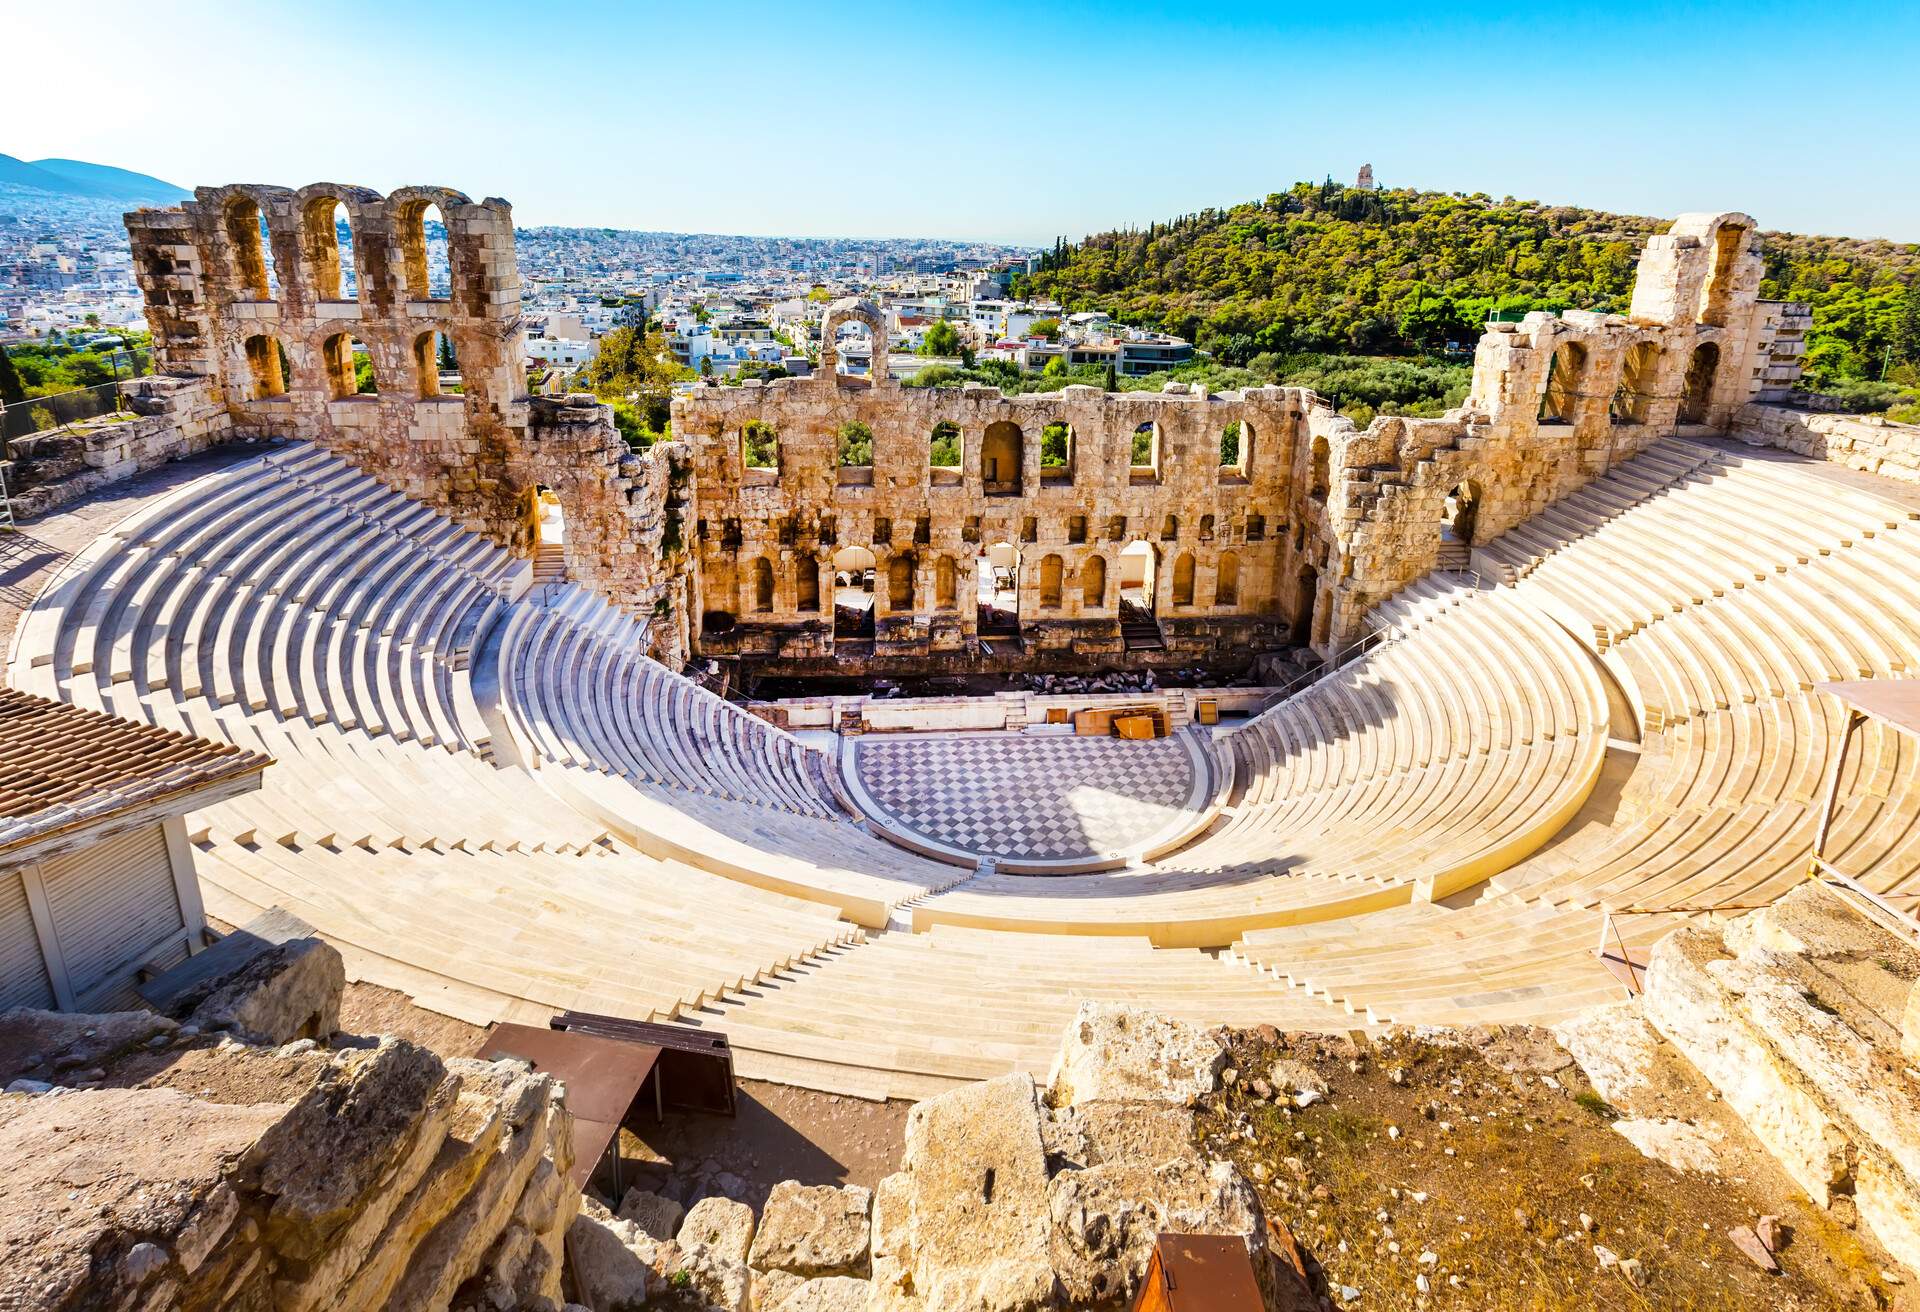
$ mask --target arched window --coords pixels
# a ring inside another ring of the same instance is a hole
[[[1742,225],[1724,224],[1715,231],[1714,266],[1702,288],[1698,322],[1720,326],[1725,323],[1732,292],[1735,267],[1748,230]]]
[[[1444,504],[1442,531],[1443,540],[1450,540],[1471,546],[1474,541],[1480,497],[1479,485],[1470,480],[1455,487],[1448,495]]]
[[[1170,514],[1165,517],[1161,536],[1163,541],[1172,541],[1178,539],[1178,520],[1176,515]]]
[[[758,557],[754,562],[752,569],[752,582],[754,598],[754,611],[762,613],[769,612],[773,609],[774,595],[774,577],[770,562],[764,557]]]
[[[1236,420],[1228,423],[1222,430],[1219,452],[1220,473],[1223,478],[1246,477],[1250,465],[1250,454],[1253,437],[1253,427],[1248,421]]]
[[[1082,591],[1082,603],[1084,608],[1103,608],[1106,604],[1105,598],[1106,582],[1106,566],[1103,556],[1093,555],[1087,558],[1081,567]]]
[[[941,556],[937,562],[935,572],[937,609],[952,610],[957,607],[957,569],[952,556]]]
[[[1328,498],[1330,486],[1330,446],[1325,436],[1315,436],[1312,441],[1311,454],[1310,497],[1323,502]]]
[[[1162,465],[1161,429],[1157,423],[1147,422],[1139,425],[1132,435],[1129,474],[1132,479],[1150,481],[1159,477]]]
[[[362,395],[377,395],[380,390],[369,347],[347,333],[338,333],[326,339],[322,347],[322,361],[330,398],[340,399]]]
[[[1211,514],[1202,515],[1199,525],[1198,536],[1201,541],[1212,541],[1215,534],[1215,516]]]
[[[275,298],[278,282],[267,258],[267,227],[258,205],[242,195],[229,202],[226,212],[226,230],[233,256],[235,288],[241,299],[267,301]]]
[[[1020,495],[1022,487],[1023,435],[1019,426],[1007,421],[996,421],[985,429],[981,444],[982,478],[985,493],[989,495]]]
[[[796,608],[800,613],[816,613],[820,610],[819,562],[810,556],[803,556],[797,559],[795,567],[795,586]]]
[[[430,202],[415,202],[402,213],[400,220],[400,243],[409,299],[417,301],[451,299],[452,285],[449,236],[443,213],[437,204]]]
[[[959,426],[951,421],[939,421],[932,427],[929,444],[929,467],[937,469],[959,471],[963,463],[962,435]]]
[[[1238,581],[1239,565],[1237,557],[1233,552],[1224,552],[1219,558],[1216,571],[1215,602],[1216,606],[1232,606],[1238,604]]]
[[[1071,483],[1074,476],[1075,450],[1075,436],[1072,424],[1054,420],[1043,427],[1041,435],[1040,463],[1042,482]]]
[[[746,421],[742,428],[741,444],[743,468],[779,471],[779,453],[778,432],[774,425],[758,419]]]
[[[896,555],[890,560],[888,569],[889,605],[891,609],[899,611],[911,610],[914,605],[914,589],[915,559],[911,554]]]
[[[1648,421],[1655,384],[1655,378],[1659,357],[1659,347],[1655,342],[1647,341],[1636,344],[1626,354],[1612,408],[1614,419],[1626,423],[1644,423]]]
[[[351,301],[357,296],[357,273],[350,215],[344,203],[333,197],[322,196],[309,202],[302,216],[301,236],[304,253],[313,278],[314,294],[321,301]]]
[[[452,337],[446,333],[429,331],[416,337],[413,353],[422,397],[460,394],[463,390],[458,356]]]
[[[1182,553],[1175,561],[1172,583],[1172,603],[1177,606],[1192,606],[1194,595],[1195,563],[1191,553]]]
[[[1578,403],[1586,369],[1587,355],[1585,348],[1578,343],[1566,342],[1556,349],[1550,362],[1546,388],[1539,417],[1544,422],[1572,423],[1576,420]]]
[[[1708,423],[1715,379],[1719,363],[1719,346],[1713,342],[1704,342],[1697,347],[1690,358],[1686,374],[1684,396],[1680,416],[1682,422],[1693,424]]]
[[[1039,573],[1040,605],[1047,608],[1058,608],[1062,602],[1064,562],[1058,554],[1049,554],[1041,560]]]
[[[252,383],[250,400],[260,400],[280,397],[287,395],[289,369],[284,349],[276,338],[268,335],[255,335],[245,340],[244,348]]]

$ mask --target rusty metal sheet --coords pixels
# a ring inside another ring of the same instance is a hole
[[[518,1059],[529,1062],[535,1071],[555,1077],[566,1085],[566,1103],[573,1115],[576,1158],[573,1174],[575,1184],[583,1184],[594,1172],[659,1060],[661,1050],[657,1046],[502,1022],[484,1041],[474,1055],[484,1060]]]
[[[1816,690],[1830,694],[1851,707],[1913,736],[1920,737],[1920,679],[1871,679],[1815,683]]]
[[[1157,1239],[1156,1250],[1164,1304],[1175,1312],[1265,1312],[1245,1238],[1238,1236],[1161,1233]]]

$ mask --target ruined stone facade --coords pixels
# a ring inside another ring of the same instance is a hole
[[[1068,665],[1229,661],[1295,643],[1329,653],[1364,633],[1370,608],[1435,567],[1466,568],[1482,544],[1668,433],[1726,433],[1743,406],[1776,399],[1797,374],[1804,311],[1756,300],[1762,270],[1755,223],[1744,214],[1686,215],[1647,245],[1628,314],[1536,313],[1481,338],[1467,404],[1439,419],[1379,417],[1363,432],[1306,390],[1272,387],[1216,396],[1180,383],[1156,393],[1108,393],[1086,386],[1008,398],[989,386],[918,389],[838,370],[837,333],[851,324],[885,337],[881,311],[851,298],[830,308],[815,375],[728,388],[704,381],[673,402],[674,442],[633,454],[592,399],[527,397],[510,207],[440,188],[407,188],[390,195],[319,183],[296,191],[252,185],[207,189],[181,207],[127,216],[169,402],[211,433],[309,438],[523,555],[533,551],[535,488],[550,487],[561,502],[570,575],[628,609],[652,616],[655,651],[674,665],[695,652],[813,672],[975,668],[982,662]],[[835,634],[835,576],[862,578],[872,569],[872,627]],[[979,580],[994,546],[1017,603],[987,634],[980,631]],[[1165,646],[1133,652],[1123,630],[1122,582],[1134,585]],[[443,217],[448,265],[442,280],[429,269],[428,207]],[[351,223],[355,294],[345,295],[334,205]],[[357,390],[354,343],[372,359],[376,390]],[[457,360],[459,391],[443,367],[442,339]],[[862,437],[848,460],[840,449],[848,424]]]
[[[674,449],[631,453],[603,408],[588,401],[528,397],[510,206],[441,188],[409,187],[384,196],[363,188],[320,183],[297,190],[248,185],[201,189],[182,207],[129,213],[126,223],[154,337],[155,371],[197,385],[228,434],[314,440],[391,486],[523,555],[533,550],[535,488],[551,487],[566,515],[566,563],[571,576],[638,613],[683,614],[668,506]],[[685,625],[662,624],[655,636],[659,654],[675,662],[685,657]],[[372,362],[374,390],[362,392],[355,368],[356,344]],[[445,264],[437,267],[427,218],[433,210],[444,232]],[[344,207],[352,238],[346,251],[336,237],[336,207]]]

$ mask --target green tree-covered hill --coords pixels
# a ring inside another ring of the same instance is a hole
[[[1629,300],[1636,260],[1646,238],[1664,230],[1669,221],[1508,199],[1406,190],[1362,191],[1330,183],[1302,183],[1258,201],[1056,245],[1018,291],[1057,298],[1073,310],[1102,309],[1133,325],[1157,327],[1187,337],[1225,362],[1239,364],[1263,352],[1433,353],[1452,343],[1469,348],[1490,316],[1572,308],[1623,311]],[[1809,378],[1827,387],[1874,382],[1920,385],[1920,244],[1764,233],[1768,298],[1809,301],[1815,314],[1808,364]]]

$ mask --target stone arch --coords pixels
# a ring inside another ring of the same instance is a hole
[[[887,571],[889,609],[895,611],[912,611],[915,603],[915,576],[917,561],[912,552],[904,552],[893,556],[889,561]]]
[[[884,315],[871,301],[856,297],[847,297],[833,302],[826,312],[821,329],[820,371],[826,378],[841,381],[837,335],[841,327],[850,324],[863,324],[867,329],[872,339],[872,364],[869,378],[876,385],[884,384],[887,378],[886,357],[888,342]]]
[[[949,611],[957,608],[958,571],[953,556],[943,555],[937,559],[935,570],[936,609]]]
[[[1649,421],[1652,402],[1655,398],[1656,376],[1660,359],[1660,348],[1657,342],[1645,340],[1632,345],[1624,356],[1619,382],[1612,405],[1612,414],[1616,421],[1627,423],[1645,423]]]
[[[330,399],[342,399],[360,394],[355,348],[356,342],[350,333],[340,332],[327,336],[322,345],[322,364]]]
[[[1696,319],[1701,324],[1724,325],[1738,291],[1741,258],[1747,254],[1748,241],[1754,230],[1753,221],[1745,215],[1727,214],[1714,219],[1707,237],[1711,260],[1701,287]]]
[[[1009,541],[1003,539],[984,544],[976,561],[976,631],[983,634],[1017,634],[1020,619],[1021,559],[1018,549]]]
[[[1720,361],[1720,349],[1717,342],[1707,341],[1698,344],[1691,354],[1686,371],[1680,417],[1682,422],[1690,424],[1704,424],[1709,422],[1713,392]]]
[[[222,209],[224,230],[232,265],[236,300],[273,301],[279,288],[277,270],[270,259],[268,249],[269,235],[263,209],[256,197],[240,191],[228,199]]]
[[[981,462],[983,489],[987,495],[1021,496],[1023,480],[1024,436],[1018,424],[1002,419],[988,425],[981,440]]]
[[[298,191],[299,230],[301,254],[311,292],[317,301],[351,302],[357,300],[367,272],[363,265],[359,205],[369,200],[379,201],[378,193],[326,184],[316,184]]]
[[[774,575],[770,561],[764,556],[755,559],[749,570],[752,590],[752,608],[757,613],[768,613],[774,609]]]
[[[1231,421],[1222,429],[1219,458],[1220,475],[1227,478],[1247,478],[1250,472],[1254,427],[1250,420],[1242,418]]]
[[[1174,514],[1169,514],[1164,517],[1161,535],[1162,541],[1172,541],[1177,540],[1179,533],[1179,525],[1178,516]]]
[[[248,400],[255,401],[287,396],[290,383],[288,362],[284,348],[277,337],[267,334],[256,334],[245,339],[243,347],[251,383]]]
[[[1196,565],[1192,552],[1183,552],[1176,558],[1173,568],[1171,584],[1171,600],[1173,605],[1183,607],[1192,606],[1194,602]]]
[[[1443,505],[1442,540],[1450,539],[1470,546],[1474,543],[1478,511],[1483,497],[1479,484],[1472,480],[1465,480],[1450,491]]]
[[[873,575],[877,561],[873,552],[864,546],[847,546],[836,551],[831,560],[835,578],[834,600],[835,638],[871,638],[873,634]]]
[[[1551,357],[1539,415],[1541,422],[1574,423],[1578,416],[1578,406],[1587,369],[1588,353],[1581,343],[1568,341],[1558,346]]]
[[[1236,553],[1229,551],[1221,554],[1217,563],[1214,601],[1216,606],[1234,606],[1238,604],[1239,562]]]
[[[796,557],[794,569],[795,595],[795,609],[802,613],[817,613],[820,608],[820,562],[809,554]]]
[[[1040,475],[1043,483],[1072,483],[1074,479],[1077,441],[1074,426],[1068,421],[1054,420],[1042,427],[1040,446]]]
[[[1051,553],[1041,559],[1039,570],[1039,604],[1044,608],[1058,608],[1062,605],[1064,572],[1064,561],[1059,555]]]
[[[1157,614],[1159,579],[1159,553],[1152,544],[1140,538],[1129,541],[1119,554],[1119,578],[1120,600],[1123,618],[1128,607],[1135,607],[1150,615]]]
[[[1106,604],[1106,582],[1107,570],[1105,558],[1098,554],[1092,554],[1085,559],[1081,567],[1082,599],[1083,608],[1092,609],[1104,608]]]
[[[1315,613],[1318,599],[1318,570],[1310,564],[1302,564],[1296,577],[1290,629],[1290,643],[1298,647],[1309,646],[1312,642]]]
[[[1201,541],[1211,541],[1215,536],[1215,526],[1216,520],[1214,514],[1204,514],[1199,521],[1198,536]]]
[[[413,301],[442,301],[455,299],[459,265],[455,212],[473,203],[462,193],[447,188],[411,187],[394,192],[388,199],[392,224],[399,248],[406,299]],[[444,257],[434,253],[426,224],[430,210],[434,214],[444,233]]]

